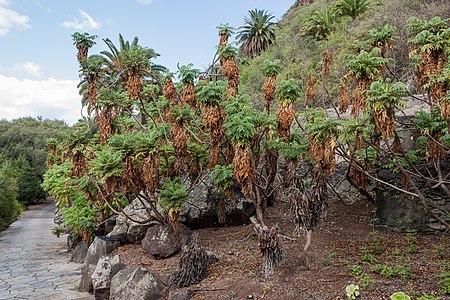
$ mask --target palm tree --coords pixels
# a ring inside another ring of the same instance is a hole
[[[88,56],[88,49],[95,45],[95,41],[94,40],[98,37],[95,35],[89,35],[89,33],[83,33],[75,32],[75,33],[71,35],[74,42],[73,44],[77,47],[78,51],[77,58],[80,64],[82,60]]]
[[[312,35],[319,40],[323,40],[327,39],[335,27],[338,17],[338,12],[334,6],[330,6],[321,10],[316,10],[306,21],[302,28],[305,33]]]
[[[112,82],[123,82],[127,84],[127,89],[131,98],[135,100],[139,98],[143,77],[150,77],[158,81],[162,78],[161,73],[167,70],[164,66],[158,65],[151,62],[150,60],[159,56],[153,49],[143,47],[138,44],[139,40],[136,36],[131,43],[125,40],[121,34],[119,34],[119,47],[116,47],[110,39],[103,39],[110,51],[102,51],[101,54],[104,57],[105,65],[109,72]]]
[[[266,10],[261,10],[255,9],[249,11],[249,17],[245,17],[243,26],[239,27],[237,38],[242,54],[248,57],[252,58],[258,55],[263,51],[264,51],[271,45],[275,43],[276,34],[275,36],[276,23],[271,20],[275,17]]]
[[[364,13],[370,9],[371,7],[371,1],[367,0],[340,0],[337,4],[337,8],[341,16],[349,16],[353,19]]]

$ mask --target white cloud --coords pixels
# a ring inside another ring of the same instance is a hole
[[[14,71],[23,72],[32,75],[36,77],[42,77],[42,68],[40,65],[33,62],[24,62],[26,63],[19,64],[15,64],[13,68]]]
[[[81,97],[79,96],[77,87],[78,81],[74,80],[58,80],[51,78],[44,80],[20,80],[14,77],[7,77],[0,74],[0,119],[6,119],[10,120],[15,118],[31,116],[32,117],[42,116],[43,118],[64,120],[71,125],[81,117],[80,113],[81,107]]]
[[[79,11],[81,18],[81,20],[75,18],[74,17],[72,21],[66,21],[62,23],[62,26],[69,29],[82,30],[89,30],[100,29],[101,25],[98,21],[94,20],[89,14],[84,11],[80,9]]]
[[[27,22],[29,22],[29,17],[25,15],[22,15],[15,11],[7,8],[9,4],[9,0],[0,0],[0,36],[4,36],[14,29],[23,30],[31,29],[31,25]]]
[[[148,4],[152,3],[153,0],[135,0],[137,3],[145,5]]]

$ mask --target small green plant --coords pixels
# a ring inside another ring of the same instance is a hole
[[[263,286],[263,292],[264,296],[266,294],[271,290],[271,286],[269,284],[265,283]]]
[[[327,266],[326,267],[331,265],[331,261],[329,257],[323,257],[321,261],[323,266]]]
[[[420,300],[439,300],[442,298],[430,296],[425,293],[423,293],[423,295],[419,298],[417,299]]]
[[[411,300],[411,298],[409,296],[402,292],[395,292],[397,293],[393,293],[390,297],[391,300]]]
[[[411,270],[408,266],[398,265],[396,265],[392,267],[386,264],[376,264],[378,265],[374,265],[370,268],[371,272],[378,274],[383,277],[390,279],[395,278],[393,277],[398,277],[403,280],[407,280],[409,278],[413,277],[413,273],[412,275]]]
[[[392,253],[392,256],[396,258],[400,258],[401,256],[401,252],[400,250],[396,248],[397,249],[392,250],[391,255]]]
[[[370,234],[370,240],[368,244],[367,250],[371,253],[375,255],[379,255],[383,253],[384,252],[384,248],[382,244],[382,243],[384,236],[379,233],[380,232],[373,230]]]
[[[352,276],[359,277],[363,272],[361,266],[357,265],[352,265],[348,268],[350,269],[350,273]]]
[[[374,284],[374,280],[366,273],[364,273],[360,275],[359,278],[360,285],[365,289],[372,287]]]
[[[64,232],[64,228],[60,226],[55,226],[51,229],[51,233],[59,238],[62,233]]]
[[[408,232],[406,236],[406,239],[408,243],[408,245],[407,249],[408,253],[412,254],[416,253],[416,246],[417,240],[416,233],[414,232]]]
[[[371,253],[370,254],[367,250],[363,250],[362,253],[363,253],[361,257],[361,261],[366,263],[371,264],[375,262],[376,262],[376,260],[375,256]]]
[[[444,259],[446,255],[446,250],[443,246],[439,245],[435,245],[433,251],[439,259]]]
[[[446,270],[445,271],[441,271],[437,276],[439,278],[438,285],[441,292],[445,294],[450,294],[450,271]]]
[[[346,294],[347,298],[352,300],[357,299],[359,298],[360,294],[359,286],[358,285],[350,284],[345,287]]]

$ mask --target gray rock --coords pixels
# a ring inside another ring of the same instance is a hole
[[[148,229],[146,235],[142,241],[143,249],[149,254],[155,257],[156,259],[167,258],[173,255],[179,251],[181,247],[189,242],[192,231],[182,224],[178,224],[177,232],[175,233],[170,223],[165,225],[160,225],[154,226]]]
[[[67,248],[69,253],[71,253],[81,241],[83,239],[78,234],[73,231],[72,232],[68,234],[67,239]]]
[[[115,239],[108,237],[96,237],[92,243],[89,248],[82,267],[82,276],[80,281],[79,290],[83,292],[92,292],[93,288],[92,284],[91,277],[100,258],[104,255],[109,254],[120,245],[120,240]]]
[[[406,230],[416,230],[421,231],[426,230],[426,225],[429,217],[419,198],[402,193],[384,185],[380,184],[376,196],[376,208],[377,224],[387,226],[393,229]],[[380,178],[386,182],[400,185],[400,179],[398,175],[386,170],[382,170],[380,173]]]
[[[448,228],[444,225],[439,223],[433,222],[434,223],[429,223],[428,226],[430,229],[437,231],[444,231]]]
[[[103,255],[99,260],[96,267],[91,276],[94,294],[96,300],[109,300],[111,273],[112,267],[111,265],[112,255]]]
[[[111,267],[110,277],[112,278],[114,276],[120,271],[126,267],[126,266],[121,260],[119,255],[115,255],[110,261]]]
[[[147,223],[143,224],[137,223],[127,218],[123,215],[119,215],[116,219],[116,224],[112,230],[107,236],[114,237],[119,237],[125,239],[130,243],[141,241],[144,237],[146,233],[148,228],[159,223],[155,221],[151,221]],[[124,212],[129,216],[135,220],[142,221],[148,220],[151,216],[151,213],[149,211],[142,203],[139,199],[134,199],[128,206],[124,208]]]
[[[142,300],[156,300],[163,299],[163,294],[164,286],[161,280],[157,274],[149,270],[142,267],[127,267],[116,274],[111,281],[110,296],[109,300],[121,300],[125,299]]]
[[[212,184],[211,180],[207,180],[203,183],[198,185],[191,191],[187,203],[183,204],[180,212],[179,221],[192,229],[207,228],[209,227],[220,226],[217,216],[217,209],[222,193]],[[227,221],[226,225],[241,225],[250,223],[250,217],[256,212],[252,201],[244,197],[240,189],[236,187],[233,198],[225,200],[225,208]]]
[[[72,253],[71,260],[72,262],[79,263],[83,263],[87,254],[88,250],[88,246],[83,242],[80,242],[75,248]]]
[[[193,291],[189,289],[185,289],[187,290],[170,291],[168,296],[168,300],[186,300],[191,299],[191,298],[193,295]]]

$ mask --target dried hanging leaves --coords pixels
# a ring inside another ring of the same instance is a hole
[[[290,128],[293,121],[295,117],[295,112],[294,108],[293,103],[282,103],[279,107],[277,112],[278,116],[278,133],[279,137],[287,141],[289,140],[290,136]]]
[[[128,74],[127,78],[127,82],[126,84],[129,97],[134,100],[138,100],[140,97],[142,82],[139,70],[137,69],[129,69],[127,73]]]
[[[365,110],[366,108],[366,101],[368,97],[369,96],[362,93],[362,92],[370,89],[370,86],[372,82],[372,80],[366,78],[362,78],[358,80],[356,87],[352,94],[350,102],[351,102],[352,106],[351,116],[358,117],[361,109]]]
[[[183,88],[183,92],[182,97],[183,101],[188,104],[193,108],[196,108],[197,104],[197,96],[195,92],[195,86],[191,83],[186,83]]]
[[[336,144],[335,140],[331,138],[323,142],[319,142],[314,138],[310,138],[308,144],[309,152],[315,161],[319,162],[321,166],[322,171],[325,176],[329,176],[333,173],[336,168],[335,151]]]
[[[348,107],[350,104],[349,90],[347,82],[341,81],[340,85],[339,94],[339,113],[344,113],[347,111]]]
[[[316,93],[315,91],[315,87],[316,81],[317,81],[315,76],[309,76],[307,82],[307,100],[308,102],[312,102],[314,98]]]
[[[333,60],[333,56],[331,52],[331,51],[328,50],[323,53],[323,63],[322,72],[323,78],[327,78],[329,76],[330,70],[331,65]]]
[[[175,159],[174,166],[174,171],[177,176],[184,172],[187,166],[187,149],[188,135],[182,125],[177,122],[171,125],[171,130],[173,138],[174,155]]]
[[[152,155],[148,155],[145,159],[144,157],[142,168],[142,180],[143,180],[146,187],[146,190],[150,192],[151,194],[155,194],[157,187],[158,189],[159,183],[159,174],[158,169],[159,171],[160,156],[159,154],[156,154]]]
[[[252,189],[252,177],[253,173],[251,165],[251,160],[252,158],[251,151],[248,145],[238,143],[234,145],[234,156],[233,160],[234,168],[234,174],[237,182],[241,185],[243,193],[248,197],[250,197]]]
[[[276,87],[275,83],[276,79],[276,76],[266,76],[264,80],[264,84],[263,88],[264,90],[264,94],[266,113],[270,115],[270,106],[271,104],[275,98],[275,93]]]

